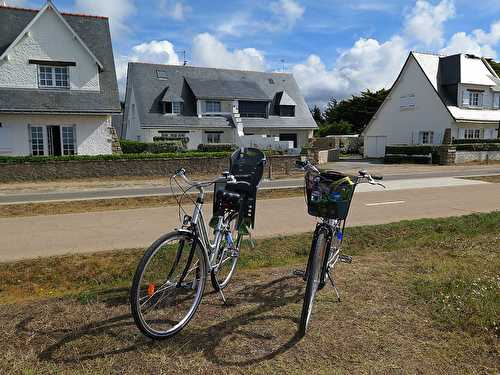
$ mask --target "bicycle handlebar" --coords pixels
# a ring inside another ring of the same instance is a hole
[[[180,177],[184,180],[186,184],[199,190],[200,192],[205,187],[207,187],[215,183],[220,182],[236,182],[236,177],[227,172],[224,172],[223,176],[218,177],[214,180],[202,182],[198,182],[190,180],[186,175],[186,170],[183,168],[179,168],[175,173],[173,177]]]

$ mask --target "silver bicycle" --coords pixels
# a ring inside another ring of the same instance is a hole
[[[192,215],[186,214],[181,218],[182,200],[178,201],[179,205],[179,216],[182,220],[182,227],[162,236],[147,249],[137,268],[133,280],[130,295],[131,309],[134,321],[143,334],[153,339],[163,339],[173,336],[184,328],[193,317],[201,301],[209,273],[213,287],[225,302],[223,291],[234,275],[240,252],[241,240],[246,228],[254,225],[256,190],[262,176],[265,157],[259,150],[248,148],[236,151],[232,156],[230,171],[211,181],[205,182],[194,182],[187,177],[185,169],[179,169],[171,178],[171,186],[174,181],[182,189],[179,178],[189,187],[183,191],[183,196],[195,188],[198,192]],[[205,189],[215,184],[214,195],[214,214],[210,223],[213,228],[214,236],[211,240],[203,211],[205,199]]]

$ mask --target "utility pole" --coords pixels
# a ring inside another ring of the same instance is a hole
[[[280,60],[282,64],[282,71],[284,74],[285,70],[285,59],[282,59]]]
[[[186,58],[186,50],[179,50],[176,52],[178,52],[182,53],[183,57],[183,61],[182,65],[185,66],[187,66],[188,62]]]

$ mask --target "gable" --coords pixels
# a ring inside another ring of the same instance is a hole
[[[431,81],[424,71],[415,57],[411,53],[389,94],[362,134],[368,134],[389,133],[401,143],[407,143],[411,133],[424,129],[433,130],[450,127],[450,123],[454,120]],[[410,97],[413,103],[411,107],[405,107],[400,104]],[[391,141],[391,143],[398,143],[398,141]],[[428,69],[433,67],[429,64]]]

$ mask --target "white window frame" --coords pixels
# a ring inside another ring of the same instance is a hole
[[[420,134],[420,144],[433,144],[434,138],[434,132],[432,131],[421,131]]]
[[[221,113],[222,109],[221,101],[212,100],[208,100],[206,101],[205,102],[205,113]]]
[[[62,155],[67,156],[72,155],[76,155],[77,153],[76,134],[76,127],[74,126],[61,126],[61,147]],[[68,137],[67,137],[71,132],[71,143],[68,142]]]
[[[206,132],[207,142],[209,144],[217,144],[221,143],[221,135],[224,133],[220,132]]]
[[[481,129],[477,128],[471,128],[467,129],[464,129],[464,139],[481,139]]]
[[[45,156],[45,151],[44,130],[44,126],[29,126],[29,136],[30,148],[30,152],[32,156]]]
[[[170,131],[158,131],[159,137],[166,139],[182,139],[187,137],[189,133],[190,132],[186,132],[178,131],[180,132]]]
[[[478,108],[482,107],[483,97],[483,93],[479,91],[473,91],[469,90],[468,92],[469,96],[469,106],[471,107]]]
[[[182,113],[182,109],[183,103],[178,101],[174,101],[173,103],[172,101],[172,114],[180,115]]]
[[[39,88],[46,89],[70,89],[70,70],[68,66],[41,65],[38,65],[38,84]],[[59,81],[61,84],[57,84]],[[65,79],[62,77],[65,76]]]

